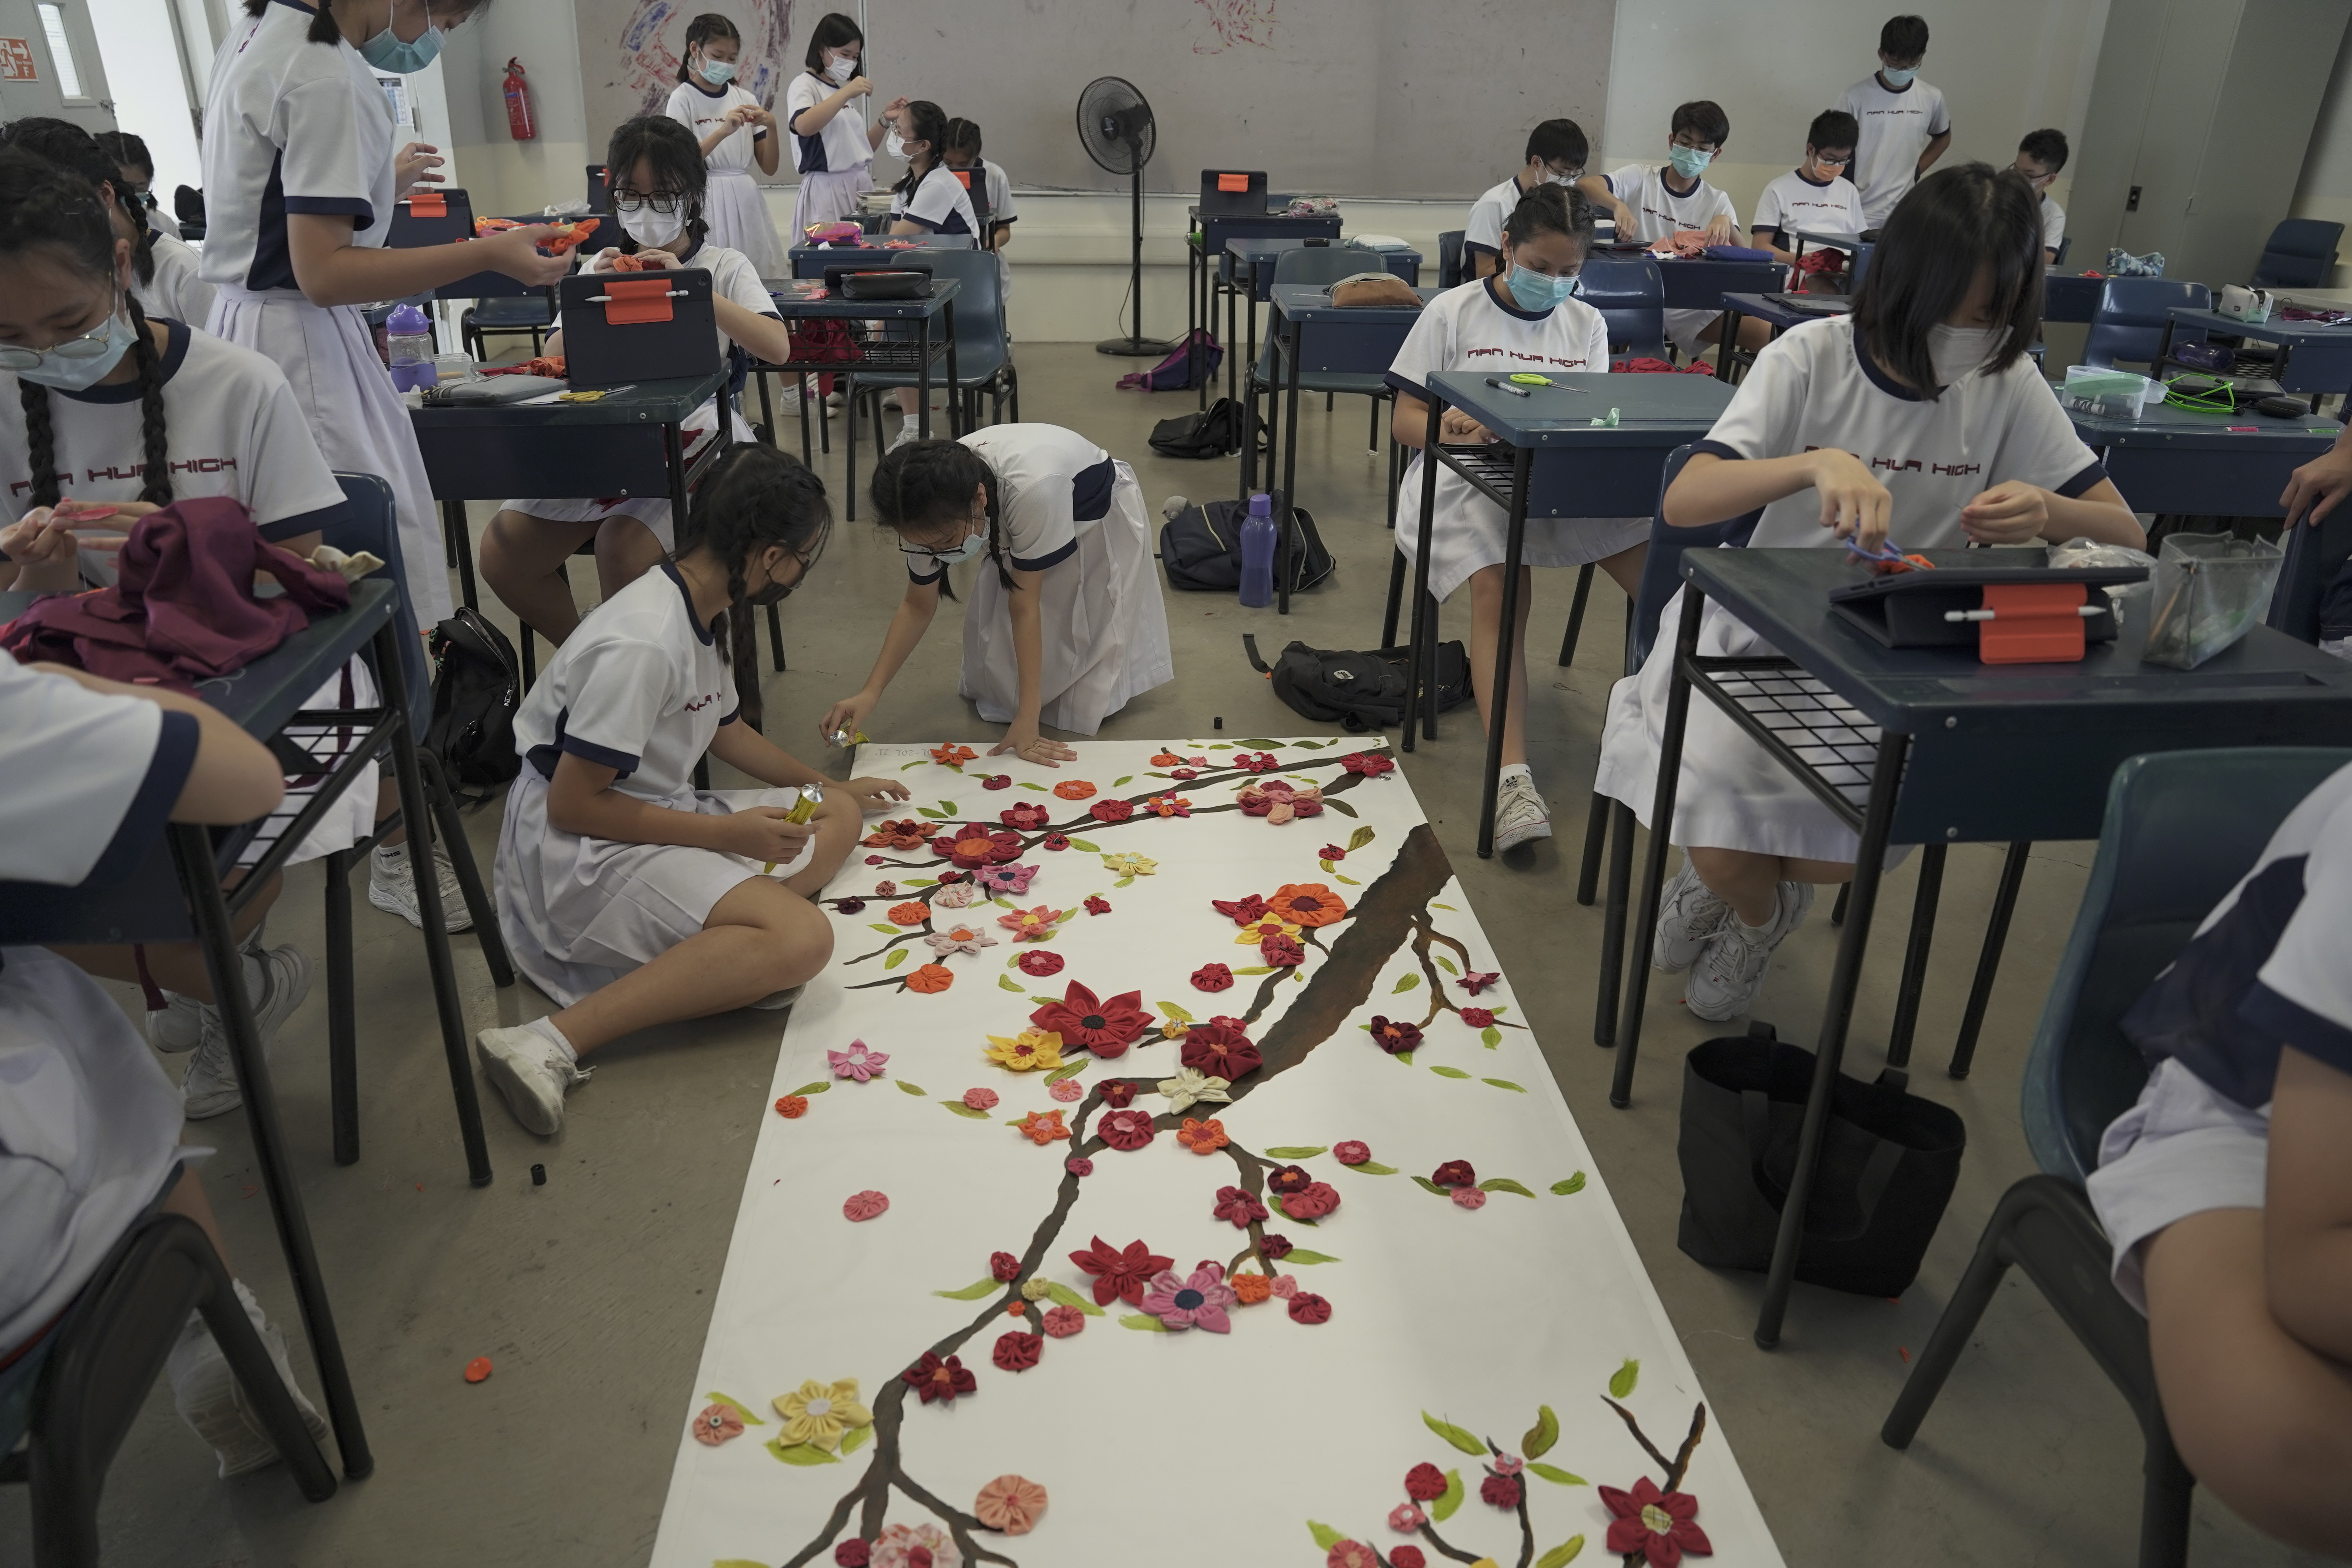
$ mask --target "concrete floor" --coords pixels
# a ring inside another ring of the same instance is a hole
[[[747,1012],[661,1030],[600,1053],[600,1076],[553,1146],[523,1133],[485,1089],[495,1184],[467,1186],[418,937],[360,899],[357,913],[364,1151],[356,1166],[333,1165],[328,1142],[322,984],[282,1031],[275,1060],[284,1118],[377,1463],[374,1475],[313,1508],[278,1468],[224,1484],[160,1387],[115,1462],[105,1508],[109,1560],[172,1568],[401,1568],[454,1563],[621,1568],[646,1561],[777,1044],[773,1017]],[[1619,658],[1622,601],[1598,591],[1575,667],[1553,668],[1572,579],[1542,574],[1533,620],[1533,758],[1560,837],[1500,861],[1474,857],[1479,730],[1466,709],[1404,766],[1456,865],[1789,1563],[2093,1567],[2135,1561],[2141,1450],[2128,1410],[2030,1284],[2005,1289],[1910,1452],[1892,1452],[1875,1433],[2003,1189],[2032,1168],[2018,1126],[2019,1069],[2087,868],[2091,845],[2038,847],[1973,1077],[1955,1082],[1943,1072],[1999,860],[1974,847],[1952,854],[1919,1036],[1917,1089],[1961,1112],[1972,1136],[1958,1192],[1916,1286],[1898,1303],[1798,1288],[1781,1349],[1767,1354],[1749,1342],[1760,1279],[1704,1269],[1675,1249],[1680,1054],[1715,1030],[1681,1012],[1678,980],[1658,983],[1633,1107],[1617,1112],[1605,1100],[1612,1057],[1590,1045],[1600,915],[1571,896],[1601,710]],[[1304,415],[1299,486],[1341,568],[1285,621],[1218,595],[1168,595],[1181,676],[1109,722],[1108,739],[1232,733],[1312,733],[1247,667],[1238,638],[1361,648],[1377,634],[1390,549],[1361,403]],[[767,681],[772,731],[810,757],[816,716],[861,682],[903,582],[893,541],[864,522],[837,529],[815,587],[788,606],[789,672]],[[1079,427],[1135,465],[1149,500],[1226,493],[1233,467],[1160,460],[1144,443],[1151,423],[1190,410],[1190,397],[1114,393],[1125,364],[1071,343],[1021,346],[1027,416]],[[238,1268],[282,1324],[295,1314],[240,1116],[193,1127],[218,1152],[206,1174]],[[995,734],[953,695],[960,639],[950,612],[868,724],[882,738],[985,742]],[[1886,888],[1848,1068],[1867,1077],[1880,1065],[1913,882],[1906,869]],[[1785,948],[1757,1015],[1811,1045],[1835,934],[1818,918]],[[2193,1561],[2270,1565],[2311,1561],[2266,1542],[2200,1493]],[[457,966],[473,1026],[552,1011],[528,984],[496,993],[472,942],[459,939]],[[318,876],[290,875],[270,936],[322,953]],[[26,1506],[17,1489],[0,1493],[0,1564],[27,1561]],[[474,853],[489,866],[499,817],[472,818]],[[459,1374],[479,1354],[498,1369],[478,1387]],[[1467,635],[1463,605],[1445,635]]]

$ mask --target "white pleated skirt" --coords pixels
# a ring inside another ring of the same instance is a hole
[[[860,195],[875,188],[866,164],[846,172],[804,174],[801,178],[791,230],[792,244],[799,244],[810,226],[842,221],[856,221],[860,216]]]
[[[1450,468],[1439,468],[1433,515],[1429,591],[1444,601],[1479,570],[1506,563],[1507,549],[1507,514]],[[1528,519],[1520,551],[1522,565],[1551,568],[1576,567],[1605,559],[1648,540],[1649,519]],[[1409,461],[1398,493],[1395,542],[1410,564],[1417,558],[1423,491],[1422,458],[1417,452]]]
[[[764,201],[761,188],[748,170],[712,170],[709,174],[704,211],[710,242],[737,250],[748,258],[761,279],[789,279],[790,264]]]

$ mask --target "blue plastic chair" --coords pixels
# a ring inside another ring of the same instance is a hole
[[[2324,287],[2337,259],[2337,247],[2344,230],[2344,224],[2315,219],[2288,218],[2276,225],[2267,240],[2251,282],[2259,289]]]
[[[1454,288],[1463,281],[1465,230],[1441,231],[1437,236],[1439,262],[1439,286],[1443,289]]]
[[[2152,374],[2172,308],[2209,309],[2211,294],[2205,284],[2157,278],[2112,278],[2105,282],[2085,341],[2083,363],[2095,369],[2113,369],[2117,361],[2148,364]]]
[[[1596,255],[1587,258],[1580,276],[1581,297],[1608,321],[1612,355],[1667,359],[1663,323],[1664,279],[1657,259],[1646,254],[1633,256]]]
[[[2315,527],[2301,521],[2286,530],[2284,542],[2285,556],[2264,624],[2305,642],[2316,645],[2321,634],[2321,610],[2328,590],[2352,557],[2352,505],[2340,505]]]
[[[896,265],[928,268],[935,279],[955,278],[961,286],[953,302],[957,379],[951,386],[946,380],[944,361],[933,371],[932,386],[946,391],[952,404],[962,411],[966,429],[977,426],[981,395],[993,394],[992,422],[1001,417],[1009,397],[1013,422],[1019,422],[1017,380],[1003,314],[1000,276],[992,252],[920,248],[894,253]],[[847,422],[845,517],[857,518],[856,462],[859,400],[873,399],[872,420],[877,437],[881,428],[879,395],[883,390],[918,388],[920,377],[909,371],[868,371],[853,361],[836,372],[845,379],[850,417]],[[917,336],[909,323],[890,322],[885,336],[892,341],[911,341]]]
[[[1381,258],[1375,254],[1337,247],[1301,248],[1283,252],[1277,260],[1273,281],[1277,285],[1328,285],[1359,273],[1383,269]],[[1301,393],[1322,392],[1329,410],[1337,395],[1366,395],[1370,401],[1370,449],[1378,451],[1380,435],[1379,409],[1392,397],[1381,371],[1301,371],[1298,383]],[[1270,410],[1281,374],[1276,354],[1273,332],[1270,329],[1251,374],[1248,394],[1253,398],[1265,395]],[[1261,431],[1274,428],[1271,416],[1259,423]]]
[[[2174,1568],[2186,1563],[2192,1479],[2175,1452],[2155,1384],[2145,1321],[2111,1283],[2111,1247],[2083,1188],[2105,1127],[2137,1098],[2148,1069],[2117,1023],[2153,979],[2173,960],[2211,908],[2252,865],[2282,819],[2320,783],[2352,760],[2352,749],[2252,748],[2134,756],[2117,768],[2091,877],[2033,1040],[2022,1079],[2024,1134],[2042,1173],[2021,1179],[2003,1195],[1968,1268],[1880,1433],[1890,1447],[1906,1448],[2011,1265],[2021,1266],[2129,1403],[2141,1426],[2146,1451],[2138,1561],[2143,1568]]]

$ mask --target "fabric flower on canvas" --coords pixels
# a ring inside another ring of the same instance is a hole
[[[1480,1188],[1469,1186],[1454,1188],[1450,1194],[1452,1203],[1466,1210],[1474,1211],[1485,1207],[1489,1195]]]
[[[1412,1467],[1406,1475],[1403,1485],[1409,1498],[1423,1502],[1433,1500],[1443,1496],[1448,1489],[1448,1482],[1444,1472],[1434,1464],[1422,1463]]]
[[[1328,1184],[1315,1181],[1297,1192],[1285,1194],[1282,1201],[1285,1213],[1291,1218],[1300,1220],[1318,1220],[1336,1210],[1340,1205],[1339,1194]]]
[[[1232,986],[1234,982],[1230,967],[1221,963],[1211,963],[1193,972],[1190,982],[1196,989],[1209,993],[1220,992]]]
[[[1071,846],[1071,841],[1067,836],[1059,832],[1051,832],[1045,836],[1040,846],[1043,849],[1053,852],[1066,851]]]
[[[1051,1294],[1051,1282],[1040,1278],[1034,1277],[1023,1282],[1019,1293],[1024,1301],[1033,1303],[1046,1300]]]
[[[920,846],[931,837],[933,830],[931,825],[919,819],[884,820],[861,841],[865,847],[908,849]]]
[[[1391,1549],[1389,1554],[1391,1568],[1426,1568],[1426,1557],[1418,1548],[1411,1545],[1400,1545]]]
[[[1010,774],[980,775],[982,785],[984,789],[995,791],[1009,789],[1014,782]]]
[[[1379,1560],[1371,1548],[1352,1540],[1342,1539],[1333,1545],[1327,1555],[1326,1568],[1378,1568]]]
[[[1043,1486],[1017,1475],[1005,1474],[981,1487],[974,1507],[975,1515],[986,1528],[1010,1535],[1024,1534],[1033,1529],[1047,1505],[1047,1491]]]
[[[1495,1018],[1494,1013],[1489,1009],[1475,1007],[1463,1007],[1458,1010],[1460,1021],[1470,1027],[1483,1029],[1493,1025]]]
[[[992,1110],[1000,1102],[1000,1097],[995,1090],[986,1088],[973,1088],[965,1091],[961,1098],[961,1102],[971,1109],[985,1111]]]
[[[878,883],[875,889],[875,896],[878,898],[888,898],[897,896],[899,890],[897,884],[893,881],[885,880]]]
[[[1332,1152],[1335,1159],[1344,1165],[1359,1165],[1368,1163],[1370,1158],[1370,1152],[1368,1144],[1361,1141],[1343,1140],[1332,1145]]]
[[[1169,1268],[1157,1273],[1140,1303],[1142,1311],[1156,1318],[1170,1331],[1197,1327],[1211,1332],[1224,1333],[1230,1331],[1229,1309],[1237,1300],[1234,1290],[1225,1283],[1222,1266],[1210,1260],[1184,1277]]]
[[[1123,1300],[1132,1305],[1140,1305],[1148,1283],[1155,1275],[1172,1267],[1172,1258],[1152,1253],[1140,1239],[1122,1248],[1113,1247],[1098,1236],[1093,1237],[1091,1247],[1069,1254],[1069,1260],[1093,1278],[1092,1288],[1096,1305],[1108,1307],[1113,1300]]]
[[[1374,1042],[1391,1056],[1412,1050],[1420,1044],[1423,1037],[1420,1027],[1403,1020],[1391,1020],[1381,1016],[1375,1016],[1370,1022],[1370,1032]]]
[[[1336,862],[1346,858],[1347,852],[1345,848],[1335,844],[1327,844],[1318,850],[1318,858],[1323,860]]]
[[[1268,913],[1286,921],[1310,928],[1317,928],[1334,923],[1347,916],[1348,905],[1329,887],[1320,883],[1284,885],[1267,902]]]
[[[1084,906],[1090,916],[1101,915],[1111,911],[1112,907],[1108,901],[1098,895],[1088,895],[1084,901]]]
[[[1262,958],[1267,965],[1279,968],[1296,967],[1304,962],[1304,947],[1296,937],[1279,932],[1263,935],[1258,944]]]
[[[1370,778],[1377,778],[1395,771],[1396,764],[1392,758],[1382,752],[1356,752],[1342,756],[1339,761],[1345,771]]]
[[[1156,1134],[1151,1117],[1140,1109],[1111,1110],[1097,1122],[1097,1131],[1107,1144],[1124,1152],[1139,1150],[1152,1142]]]
[[[1460,983],[1466,995],[1475,997],[1483,990],[1496,984],[1500,978],[1499,972],[1470,972],[1463,974]]]
[[[1179,1142],[1197,1155],[1209,1155],[1228,1145],[1231,1141],[1221,1121],[1213,1119],[1203,1121],[1185,1118],[1177,1134]]]
[[[1317,1325],[1328,1321],[1332,1310],[1328,1300],[1318,1294],[1300,1291],[1289,1299],[1288,1314],[1294,1321],[1307,1325]]]
[[[1252,753],[1238,751],[1231,760],[1231,765],[1253,774],[1262,773],[1272,771],[1279,765],[1273,753],[1267,752]]]
[[[866,900],[851,897],[835,900],[835,907],[837,912],[846,915],[850,915],[863,912],[866,907]]]
[[[1407,1533],[1416,1532],[1426,1521],[1427,1516],[1417,1505],[1410,1502],[1399,1505],[1387,1516],[1390,1529]]]
[[[919,901],[908,901],[893,906],[888,912],[888,919],[895,924],[907,927],[921,926],[930,916],[926,905]]]
[[[1066,1048],[1086,1048],[1098,1058],[1109,1060],[1121,1055],[1151,1026],[1151,1016],[1141,1008],[1139,989],[1102,999],[1079,982],[1067,983],[1063,1001],[1042,1005],[1030,1016],[1034,1025],[1060,1033]]]
[[[934,762],[941,765],[960,768],[963,763],[974,760],[976,753],[971,747],[950,742],[929,750],[929,755]]]
[[[1086,1087],[1077,1079],[1066,1079],[1051,1084],[1048,1089],[1049,1095],[1058,1102],[1074,1102],[1083,1098]]]
[[[992,1363],[1001,1370],[1016,1373],[1036,1366],[1042,1352],[1042,1337],[1038,1334],[1021,1331],[1012,1331],[1001,1335],[995,1342],[992,1354]]]
[[[935,1524],[925,1523],[913,1526],[895,1523],[887,1527],[873,1546],[871,1558],[859,1560],[870,1563],[870,1568],[964,1568],[961,1554],[947,1533]]]
[[[953,984],[953,973],[944,966],[934,963],[928,963],[914,969],[907,978],[906,984],[908,989],[923,994],[936,994],[944,992]]]
[[[1123,1108],[1130,1104],[1138,1090],[1134,1081],[1124,1079],[1110,1079],[1102,1084],[1100,1091],[1104,1103],[1110,1108]]]
[[[1475,1186],[1477,1181],[1474,1167],[1465,1160],[1447,1160],[1435,1168],[1431,1178],[1435,1184],[1444,1187]]]
[[[1302,1166],[1294,1163],[1277,1167],[1266,1174],[1266,1186],[1269,1191],[1281,1194],[1299,1193],[1314,1184],[1314,1176]]]
[[[1677,1491],[1663,1492],[1648,1477],[1642,1477],[1629,1492],[1605,1486],[1597,1489],[1601,1502],[1613,1517],[1607,1535],[1607,1549],[1615,1553],[1643,1552],[1650,1568],[1676,1568],[1684,1555],[1712,1555],[1712,1544],[1695,1519],[1699,1505],[1696,1497]]]
[[[1094,1170],[1094,1164],[1090,1159],[1081,1156],[1075,1156],[1066,1160],[1066,1169],[1073,1175],[1082,1178],[1091,1175]]]
[[[1034,950],[1021,954],[1017,966],[1024,973],[1036,977],[1050,976],[1061,971],[1066,965],[1066,961],[1057,953],[1042,950]]]
[[[695,1439],[703,1445],[716,1447],[740,1436],[745,1428],[741,1415],[730,1405],[714,1403],[697,1414],[691,1428]]]
[[[782,1437],[786,1444],[806,1444],[830,1451],[837,1449],[845,1431],[872,1425],[871,1411],[859,1401],[859,1382],[853,1377],[828,1384],[814,1380],[806,1381],[796,1390],[776,1396],[771,1403],[783,1420]]]
[[[1271,826],[1284,826],[1297,818],[1320,816],[1326,805],[1318,785],[1296,785],[1279,778],[1245,785],[1237,794],[1236,799],[1244,816],[1265,817]]]
[[[1001,864],[980,869],[975,873],[974,882],[982,892],[1024,896],[1039,868],[1020,864]]]
[[[1181,755],[1163,750],[1153,754],[1150,760],[1150,765],[1157,767],[1168,767],[1180,764],[1186,760]]]
[[[805,1115],[809,1108],[809,1100],[805,1096],[789,1095],[780,1098],[775,1103],[776,1111],[784,1119],[794,1120]]]
[[[1171,794],[1150,795],[1145,804],[1147,809],[1162,819],[1191,816],[1191,801]]]
[[[1071,1131],[1064,1122],[1065,1112],[1056,1110],[1049,1111],[1032,1111],[1012,1124],[1016,1131],[1030,1138],[1034,1144],[1043,1147],[1055,1141],[1071,1139]]]
[[[1045,1333],[1053,1338],[1066,1338],[1083,1331],[1085,1325],[1085,1314],[1074,1306],[1058,1305],[1044,1310],[1042,1321]]]
[[[1050,939],[1065,912],[1042,904],[1027,910],[1017,910],[998,919],[998,925],[1014,931],[1014,942],[1037,942]]]
[[[1510,1453],[1500,1453],[1495,1457],[1492,1467],[1496,1473],[1506,1476],[1517,1476],[1522,1473],[1526,1467],[1526,1460],[1520,1456]]]
[[[1043,826],[1050,820],[1051,813],[1043,805],[1032,802],[1019,802],[1000,812],[1000,819],[1006,826],[1024,831]]]
[[[1089,798],[1097,793],[1097,786],[1088,781],[1072,779],[1057,782],[1053,787],[1053,793],[1060,798],[1075,801]]]
[[[1270,1288],[1273,1295],[1286,1301],[1294,1300],[1301,1293],[1295,1276],[1288,1274],[1284,1274],[1274,1277]]]
[[[826,1052],[829,1067],[835,1077],[864,1082],[882,1075],[889,1058],[887,1054],[870,1049],[861,1039],[854,1039],[845,1050]]]
[[[1188,782],[1199,776],[1199,771],[1189,767],[1181,767],[1171,770],[1170,776],[1172,780],[1180,782]]]
[[[1489,1474],[1481,1483],[1480,1495],[1483,1500],[1499,1509],[1516,1509],[1520,1501],[1524,1484],[1518,1478]]]
[[[971,822],[948,830],[931,839],[933,852],[950,860],[958,868],[971,869],[1017,859],[1023,849],[1019,834]]]
[[[1283,1235],[1268,1232],[1262,1236],[1258,1250],[1262,1258],[1270,1262],[1277,1262],[1293,1251],[1293,1244]]]
[[[968,907],[983,897],[979,889],[971,882],[961,882],[940,888],[933,898],[933,907],[942,909],[959,909]]]
[[[942,1400],[950,1403],[957,1397],[975,1391],[976,1380],[973,1374],[962,1366],[960,1357],[951,1355],[943,1360],[933,1352],[926,1352],[918,1363],[901,1373],[901,1379],[914,1389],[924,1405]]]
[[[1260,1304],[1271,1298],[1271,1280],[1267,1275],[1255,1272],[1242,1272],[1231,1276],[1229,1281],[1235,1291],[1239,1303],[1244,1305]]]
[[[1237,900],[1212,900],[1212,907],[1231,918],[1236,926],[1246,927],[1255,925],[1265,916],[1267,908],[1265,900],[1258,895],[1252,894]]]
[[[1002,1283],[1010,1283],[1019,1279],[1019,1259],[1011,1252],[999,1250],[992,1253],[990,1262],[992,1279]]]
[[[1131,853],[1106,854],[1101,857],[1106,870],[1115,877],[1140,877],[1155,875],[1157,864],[1156,860]]]
[[[1304,929],[1294,923],[1283,921],[1270,913],[1253,923],[1240,927],[1235,939],[1235,946],[1259,946],[1269,937],[1280,936],[1297,940]]]
[[[942,958],[958,953],[978,953],[982,948],[998,945],[982,928],[957,922],[944,930],[932,931],[923,939],[936,954]]]
[[[1224,1079],[1230,1085],[1262,1066],[1262,1056],[1255,1045],[1229,1021],[1220,1020],[1189,1029],[1181,1051],[1181,1064],[1211,1077]]]
[[[1089,815],[1098,821],[1107,824],[1118,824],[1129,820],[1134,814],[1135,807],[1126,800],[1114,798],[1098,801],[1088,808]]]
[[[889,1201],[887,1195],[877,1191],[867,1190],[854,1194],[844,1201],[842,1207],[845,1217],[853,1222],[860,1222],[878,1216],[888,1210]]]
[[[1230,1080],[1206,1074],[1190,1067],[1180,1068],[1176,1077],[1158,1082],[1157,1091],[1168,1099],[1170,1112],[1178,1113],[1203,1102],[1230,1102]]]
[[[1260,1200],[1244,1189],[1229,1185],[1218,1188],[1213,1210],[1213,1217],[1225,1220],[1237,1228],[1245,1228],[1253,1222],[1263,1223],[1268,1216],[1268,1211]]]

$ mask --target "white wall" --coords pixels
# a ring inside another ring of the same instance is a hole
[[[579,199],[585,195],[583,168],[590,160],[572,0],[499,0],[449,35],[442,64],[457,163],[478,215],[512,215],[536,212],[548,204]],[[519,142],[510,138],[503,94],[503,73],[509,58],[518,58],[527,72],[538,136],[533,142]]]
[[[2352,226],[2352,33],[2347,33],[2346,43],[2340,50],[2316,121],[2290,216],[2338,222]],[[2340,265],[2330,283],[2343,288],[2352,269]]]
[[[167,0],[89,0],[89,9],[110,90],[118,128],[143,138],[155,164],[152,189],[166,214],[172,210],[173,193],[178,184],[202,185],[201,166],[185,71],[180,57]],[[201,57],[209,63],[210,39],[201,39]]]

